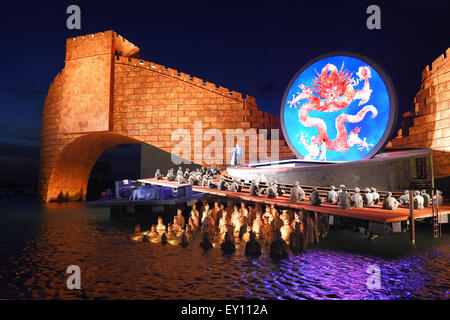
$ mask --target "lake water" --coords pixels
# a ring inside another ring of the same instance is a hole
[[[270,260],[265,249],[262,256],[257,259],[249,259],[243,253],[244,247],[238,247],[235,255],[224,256],[219,248],[204,252],[198,245],[200,238],[185,248],[169,244],[135,242],[128,238],[134,228],[134,224],[111,221],[108,208],[87,208],[83,203],[39,204],[35,199],[0,199],[0,298],[41,299],[269,299],[448,299],[450,295],[450,239],[447,224],[443,230],[445,235],[439,239],[433,239],[431,225],[417,225],[417,246],[409,246],[409,233],[395,234],[368,241],[357,233],[347,230],[332,230],[327,238],[303,254],[278,262]],[[70,265],[78,265],[81,269],[81,290],[68,290],[66,286],[67,275],[66,268]],[[369,289],[365,283],[370,275],[365,271],[374,264],[381,271],[381,289]]]

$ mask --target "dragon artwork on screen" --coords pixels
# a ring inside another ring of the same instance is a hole
[[[282,123],[284,132],[295,152],[306,160],[333,161],[353,161],[365,158],[382,139],[388,126],[390,115],[390,102],[388,89],[382,77],[372,66],[358,58],[350,56],[339,55],[321,59],[310,65],[303,70],[294,78],[286,91],[282,106]]]

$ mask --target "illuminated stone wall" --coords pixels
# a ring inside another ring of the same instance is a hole
[[[45,102],[41,128],[41,149],[39,186],[41,199],[46,201],[57,200],[84,200],[90,172],[100,154],[104,151],[119,144],[145,142],[170,153],[177,142],[170,140],[173,130],[181,128],[189,130],[192,136],[191,153],[194,161],[194,147],[204,148],[208,143],[198,139],[194,145],[193,121],[201,121],[203,132],[214,127],[225,133],[226,129],[263,129],[280,128],[280,117],[258,110],[254,97],[247,96],[243,98],[242,94],[169,68],[139,59],[139,48],[112,31],[107,31],[66,40],[66,66],[55,78],[49,89]],[[295,157],[284,140],[280,129],[279,149],[280,158]],[[248,139],[244,151],[246,159],[257,156],[257,152],[249,153]],[[231,155],[224,140],[223,159],[229,159]],[[269,140],[267,153],[270,157],[270,141]],[[260,138],[265,140],[268,136],[261,134]],[[203,158],[201,164],[211,160]],[[258,142],[257,150],[262,144]]]
[[[430,66],[426,66],[422,73],[422,77],[421,86],[414,99],[414,110],[407,112],[403,115],[402,128],[398,132],[397,137],[390,141],[387,147],[392,149],[405,148],[428,148],[433,150],[433,157],[434,173],[436,178],[441,178],[450,176],[450,66],[450,47],[446,52],[446,57],[443,55],[439,56]]]

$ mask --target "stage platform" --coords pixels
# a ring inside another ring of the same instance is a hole
[[[293,184],[297,181],[304,185],[327,187],[333,185],[337,187],[342,183],[351,189],[358,187],[362,190],[366,187],[374,187],[380,190],[400,191],[409,189],[413,180],[418,179],[417,159],[426,163],[425,169],[430,170],[430,158],[433,150],[425,149],[413,149],[384,152],[379,154],[370,159],[344,162],[326,162],[296,159],[288,159],[245,164],[240,166],[229,166],[226,170],[226,175],[248,181],[253,180],[263,182],[276,181],[280,183]],[[425,180],[432,180],[432,172],[427,172]]]
[[[287,196],[281,196],[273,199],[262,196],[251,196],[246,192],[240,192],[220,191],[216,189],[198,186],[193,186],[193,190],[199,192],[216,196],[259,203],[263,205],[268,204],[273,204],[280,207],[289,208],[296,210],[302,210],[311,211],[345,217],[383,223],[389,223],[401,221],[405,221],[409,219],[409,208],[403,206],[394,211],[382,209],[380,205],[370,207],[358,208],[353,208],[349,210],[339,209],[337,205],[325,204],[321,206],[313,206],[309,204],[309,200],[292,203]],[[152,178],[147,179],[140,179],[139,182],[157,185],[176,187],[180,186],[178,183],[164,180],[159,180]],[[420,219],[432,217],[432,208],[429,207],[422,210],[414,210],[414,215],[415,219]],[[440,215],[446,215],[450,214],[450,204],[445,204],[439,207]]]
[[[143,199],[129,199],[125,198],[121,199],[110,199],[90,201],[86,202],[86,205],[90,207],[109,207],[132,206],[145,206],[149,207],[154,206],[170,206],[195,203],[199,198],[203,197],[203,194],[198,192],[194,191],[188,196],[180,196],[176,195],[178,190],[175,190],[175,196],[171,197],[167,199],[155,199],[151,200]],[[179,184],[175,185],[168,183],[154,183],[154,185],[169,187],[175,189],[188,186],[187,184]]]
[[[136,200],[122,199],[100,200],[90,201],[86,202],[86,206],[91,207],[105,207],[126,206],[136,205],[141,206],[149,206],[172,205],[178,205],[186,203],[190,203],[191,201],[195,201],[203,196],[203,194],[195,193],[191,197],[187,198],[186,197],[178,198],[163,200]]]

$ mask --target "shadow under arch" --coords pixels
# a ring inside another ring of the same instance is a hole
[[[119,145],[126,144],[140,144],[142,141],[129,137],[110,132],[96,132],[81,136],[70,143],[65,147],[59,156],[53,169],[50,177],[47,195],[47,201],[85,201],[86,197],[87,185],[91,171],[99,156],[106,150]]]
[[[139,144],[122,144],[106,150],[98,157],[90,173],[87,186],[86,197],[86,201],[93,201],[101,199],[101,194],[109,189],[112,193],[115,188],[115,182],[120,180],[127,179],[135,180],[142,178],[141,173],[141,160],[140,155],[143,143]]]

